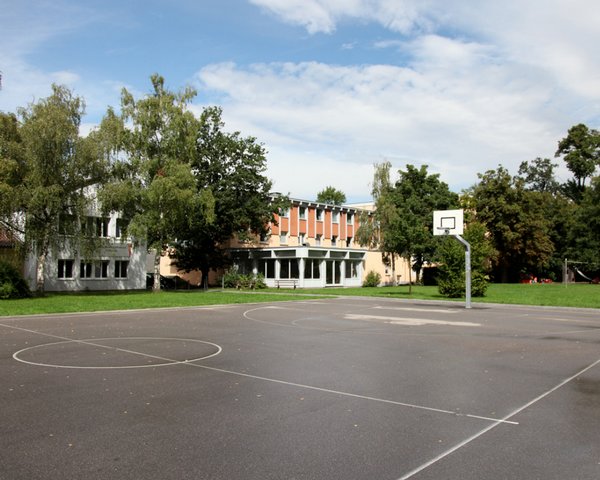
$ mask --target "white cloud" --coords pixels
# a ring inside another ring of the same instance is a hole
[[[411,32],[415,27],[424,28],[429,27],[430,21],[420,13],[426,11],[431,2],[424,0],[418,2],[412,1],[368,0],[248,0],[254,4],[260,6],[278,16],[288,23],[305,27],[309,33],[333,33],[338,23],[348,19],[357,18],[364,20],[375,21],[392,30],[406,34]]]
[[[503,163],[515,171],[521,161],[550,155],[560,132],[542,117],[541,111],[551,112],[552,85],[543,85],[537,77],[516,79],[520,74],[517,67],[497,65],[493,60],[493,49],[485,45],[457,41],[434,36],[424,36],[408,44],[419,60],[411,68],[387,65],[359,66],[333,66],[314,62],[297,64],[258,64],[246,69],[230,63],[212,65],[199,71],[200,89],[219,98],[223,106],[228,126],[256,136],[272,150],[269,159],[272,172],[290,172],[288,164],[302,165],[301,157],[318,158],[318,165],[331,164],[348,187],[356,188],[349,196],[368,197],[370,174],[365,179],[365,166],[372,171],[372,164],[388,158],[398,169],[408,163],[429,165],[431,172],[438,173],[455,188],[465,188],[476,181],[476,174]],[[302,178],[300,173],[294,171],[294,179]]]

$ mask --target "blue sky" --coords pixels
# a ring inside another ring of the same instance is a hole
[[[268,150],[268,174],[274,182],[274,190],[311,200],[328,184],[343,190],[352,202],[368,201],[374,164],[389,160],[396,169],[425,164],[456,192],[475,184],[478,174],[502,164],[515,174],[521,161],[553,156],[558,142],[577,122],[600,128],[600,4],[595,0],[480,0],[196,0],[147,1],[3,0],[0,12],[0,68],[3,78],[0,93],[0,111],[10,111],[49,94],[51,83],[65,84],[86,99],[87,109],[82,134],[96,126],[109,105],[117,108],[123,86],[139,97],[150,91],[149,75],[156,72],[164,76],[169,87],[176,90],[190,84],[199,91],[192,108],[198,113],[206,105],[222,105],[227,129],[258,137]],[[562,164],[559,175],[568,177]]]

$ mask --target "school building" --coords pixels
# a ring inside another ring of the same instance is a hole
[[[361,285],[368,272],[375,271],[381,275],[381,284],[406,283],[409,277],[407,263],[403,260],[396,258],[394,271],[389,264],[384,263],[381,252],[359,245],[356,240],[356,233],[360,225],[360,216],[373,210],[373,204],[351,205],[333,205],[298,199],[291,199],[291,207],[275,215],[275,221],[270,225],[267,236],[242,243],[233,238],[227,247],[230,251],[234,268],[241,274],[262,274],[268,287],[307,288],[332,287],[356,287]],[[178,271],[166,255],[161,262],[161,273],[166,276],[178,275],[194,284],[199,281],[198,273],[185,274]],[[223,272],[211,273],[209,280],[211,284],[216,284]]]

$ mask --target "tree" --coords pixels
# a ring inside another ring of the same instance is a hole
[[[554,245],[551,238],[552,223],[545,213],[544,209],[546,193],[530,191],[526,190],[523,179],[511,176],[505,168],[499,166],[497,170],[490,170],[483,174],[479,174],[480,182],[472,190],[472,199],[477,219],[485,225],[491,237],[492,243],[498,254],[493,266],[497,278],[504,282],[511,281],[518,281],[520,274],[546,268],[554,252]]]
[[[523,161],[520,166],[518,172],[525,184],[527,189],[540,192],[556,193],[559,189],[559,184],[554,175],[554,170],[558,165],[551,162],[551,159],[538,157],[530,162]]]
[[[374,165],[374,176],[371,193],[375,204],[375,213],[363,211],[360,215],[359,223],[359,227],[356,233],[356,239],[359,244],[371,248],[379,248],[384,259],[388,259],[391,265],[393,282],[396,282],[394,246],[391,239],[385,236],[391,234],[391,225],[397,221],[397,211],[392,197],[393,187],[390,177],[391,163],[385,161],[384,163]]]
[[[49,253],[58,249],[66,240],[65,233],[69,233],[69,240],[72,246],[82,240],[81,229],[75,228],[63,232],[59,231],[60,220],[66,218],[81,220],[87,215],[93,198],[91,187],[102,182],[106,173],[106,164],[94,134],[82,139],[79,135],[79,128],[85,109],[84,99],[74,96],[70,90],[63,86],[52,85],[52,95],[17,111],[19,116],[11,114],[0,114],[0,155],[2,159],[0,166],[0,219],[4,228],[14,235],[24,239],[23,245],[26,251],[33,252],[37,257],[36,288],[39,294],[44,290],[45,263]],[[76,221],[70,224],[74,227],[81,224]]]
[[[577,189],[581,194],[585,187],[586,180],[592,176],[600,162],[600,132],[593,129],[589,129],[585,124],[579,124],[570,128],[566,137],[559,142],[555,156],[563,156],[569,170],[573,173]]]
[[[432,211],[447,209],[457,205],[458,196],[450,191],[447,184],[440,181],[438,174],[428,174],[427,166],[415,167],[407,164],[405,171],[399,170],[399,178],[393,186],[389,178],[390,163],[385,163],[376,167],[373,188],[376,207],[373,218],[375,228],[379,229],[379,245],[383,252],[387,252],[401,256],[411,265],[409,272],[409,285],[413,285],[410,273],[413,269],[419,273],[424,262],[432,258],[435,250],[435,242],[432,231]],[[359,239],[364,242],[369,236],[365,230]]]
[[[440,294],[453,298],[464,296],[466,291],[465,280],[465,247],[454,239],[443,237],[435,256],[439,263],[438,287]],[[473,297],[484,297],[486,292],[488,283],[488,275],[492,260],[497,255],[487,235],[486,226],[476,221],[467,221],[467,226],[464,233],[464,237],[471,247],[471,293]]]
[[[209,270],[225,266],[229,261],[224,245],[234,236],[243,241],[251,241],[256,235],[265,234],[269,223],[274,221],[274,213],[288,200],[283,197],[273,199],[270,193],[272,183],[264,174],[266,167],[266,149],[253,137],[242,137],[239,132],[225,133],[221,108],[208,107],[201,114],[192,167],[196,193],[209,192],[213,203],[213,216],[209,217],[198,210],[188,210],[189,221],[185,228],[179,232],[174,255],[177,268],[188,271],[199,269],[202,273],[202,283],[207,287]]]
[[[136,237],[146,239],[148,248],[155,250],[154,273],[154,291],[160,290],[160,256],[180,237],[180,233],[188,228],[192,218],[191,213],[204,216],[207,224],[211,223],[214,202],[209,191],[198,191],[192,169],[196,154],[196,143],[201,125],[186,107],[197,92],[188,87],[177,94],[165,88],[163,77],[155,73],[151,78],[153,90],[149,95],[137,100],[124,88],[121,97],[121,114],[117,116],[111,108],[104,118],[97,134],[102,141],[111,163],[113,177],[103,187],[100,193],[102,208],[107,211],[119,211],[127,224],[127,231]]]
[[[317,194],[317,202],[338,205],[343,205],[346,201],[346,195],[341,191],[337,189],[332,186],[327,186],[321,191]]]
[[[593,265],[597,268],[600,263],[600,177],[594,177],[589,188],[583,194],[581,203],[573,213],[574,221],[569,232],[569,245],[564,256],[573,259]]]

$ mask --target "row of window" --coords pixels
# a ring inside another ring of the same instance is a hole
[[[345,262],[345,279],[358,278],[359,272],[360,261],[350,260],[325,261],[318,259],[304,259],[304,279],[321,279],[321,265],[325,262],[325,271],[327,283],[340,283],[342,262]],[[299,262],[298,259],[279,259],[279,278],[284,279],[296,279],[300,278]],[[268,279],[272,279],[276,278],[275,263],[276,259],[264,259],[259,261],[258,272],[264,275]]]
[[[288,243],[288,232],[280,232],[280,244],[284,245]],[[318,233],[315,237],[315,242],[314,246],[321,246],[323,235]],[[298,237],[298,241],[301,246],[306,242],[306,235],[302,232]],[[345,247],[349,249],[352,245],[353,237],[347,237],[345,240]],[[331,246],[336,248],[338,242],[338,238],[335,234],[331,238]]]
[[[298,207],[299,219],[307,220],[307,207],[302,207]],[[324,217],[324,209],[316,209],[316,221],[323,221]],[[340,213],[341,212],[333,210],[332,213],[332,223],[339,223]],[[346,225],[352,225],[353,221],[354,213],[347,213],[346,220]],[[281,217],[288,218],[290,214],[289,208],[281,210],[280,215]]]
[[[79,265],[79,278],[84,279],[100,279],[109,278],[109,272],[110,260],[101,260],[90,262],[81,261]],[[62,259],[58,261],[58,268],[57,277],[60,279],[71,279],[75,278],[75,260],[71,259]],[[113,273],[115,278],[123,279],[127,277],[129,262],[128,260],[115,260]]]
[[[89,216],[81,223],[81,228],[87,236],[105,238],[109,237],[109,226],[110,218]],[[76,217],[69,215],[62,215],[59,219],[59,233],[63,235],[72,235],[76,233]],[[121,238],[127,225],[124,219],[119,218],[116,220],[115,235],[116,238]]]

